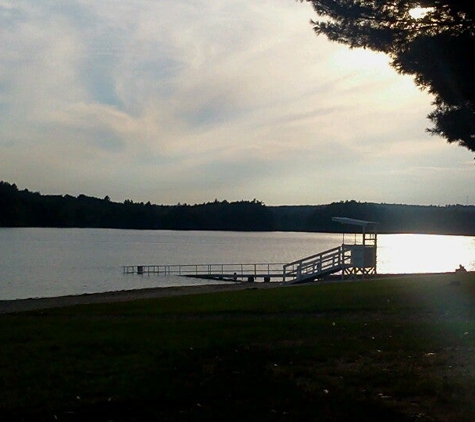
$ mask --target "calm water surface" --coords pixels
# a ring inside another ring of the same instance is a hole
[[[150,287],[161,287],[181,285],[208,284],[215,282],[177,277],[122,275],[122,265],[240,263],[285,263],[338,246],[343,242],[340,234],[280,232],[248,233],[232,232],[174,231],[144,231],[93,229],[15,228],[11,229],[0,229],[0,300],[36,297],[47,297]],[[461,236],[415,235],[378,235],[378,273],[451,272],[461,263],[469,270],[475,270],[475,237]]]

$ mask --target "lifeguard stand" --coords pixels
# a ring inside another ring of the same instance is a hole
[[[331,220],[339,223],[361,227],[361,233],[343,233],[342,251],[344,264],[342,271],[342,277],[349,276],[349,278],[368,275],[377,273],[377,222],[367,221],[344,217],[333,217]],[[353,235],[354,239],[352,243],[347,243],[346,238]]]

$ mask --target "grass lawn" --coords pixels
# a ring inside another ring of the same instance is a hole
[[[397,421],[475,421],[475,273],[461,275],[422,276],[340,283],[326,283],[265,289],[250,288],[242,291],[213,293],[108,304],[78,306],[0,316],[0,421],[211,421]]]

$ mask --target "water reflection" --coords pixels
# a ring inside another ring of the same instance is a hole
[[[466,269],[471,271],[475,270],[475,239],[472,237],[458,236],[411,234],[397,234],[393,235],[380,235],[378,239],[378,273],[411,273],[434,272],[445,272],[454,271],[459,265],[463,265]]]

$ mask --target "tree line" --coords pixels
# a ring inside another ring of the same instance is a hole
[[[69,195],[44,195],[26,190],[19,190],[15,184],[0,181],[0,227],[63,227],[96,228],[151,229],[216,230],[245,231],[273,230],[272,211],[256,200],[235,202],[217,201],[196,205],[154,205],[150,203],[137,203],[127,199],[122,203],[112,202],[108,196],[102,199],[88,196],[82,194],[76,197]]]
[[[193,205],[184,204],[170,205],[156,205],[149,203],[137,203],[127,199],[122,203],[114,202],[107,196],[102,199],[83,195],[75,197],[70,195],[45,195],[27,190],[19,190],[15,184],[0,181],[0,227],[39,227],[140,229],[261,231],[351,232],[355,227],[342,225],[332,221],[332,217],[345,217],[378,222],[378,233],[427,233],[475,235],[475,207],[459,205],[443,206],[426,206],[370,203],[353,201],[342,201],[324,205],[291,206],[267,206],[258,200],[229,202],[225,200]]]

